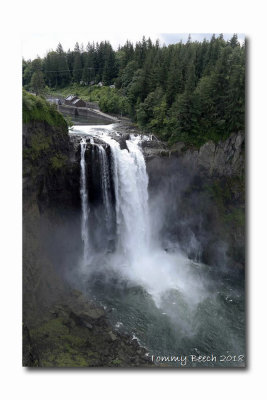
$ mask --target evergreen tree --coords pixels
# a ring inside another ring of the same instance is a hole
[[[42,94],[44,89],[45,85],[44,77],[42,71],[38,70],[36,70],[33,74],[31,80],[30,85],[32,89],[36,95]]]
[[[42,91],[45,82],[49,87],[65,87],[71,82],[87,84],[102,81],[104,85],[108,86],[115,82],[116,90],[105,88],[99,92],[101,109],[111,112],[129,115],[144,129],[152,130],[171,143],[181,140],[198,145],[210,139],[217,141],[226,137],[232,132],[245,128],[245,43],[241,47],[236,34],[227,42],[221,33],[217,38],[214,34],[210,41],[194,42],[189,35],[187,42],[160,46],[158,41],[154,43],[144,37],[134,45],[129,40],[115,52],[108,41],[87,44],[85,52],[77,41],[73,51],[64,52],[62,45],[58,44],[56,51],[50,51],[43,60],[39,58],[32,61],[23,61],[23,85],[36,91]]]
[[[245,48],[242,48],[240,53],[239,49],[235,48],[232,54],[231,61],[229,83],[227,94],[226,103],[226,110],[225,108],[226,118],[225,116],[228,126],[228,130],[232,132],[245,129],[245,55]]]
[[[22,82],[24,87],[28,87],[30,83],[33,72],[32,68],[31,61],[27,61],[23,60],[22,80]]]
[[[232,48],[239,47],[240,45],[239,43],[237,34],[234,34],[230,41],[230,45]]]
[[[168,106],[171,106],[174,101],[177,94],[181,93],[182,91],[183,85],[183,81],[182,68],[178,58],[174,57],[172,61],[168,75],[167,81],[166,94]]]
[[[48,53],[44,61],[44,68],[46,83],[51,87],[55,87],[59,86],[60,78],[58,70],[58,53],[53,51]]]
[[[59,43],[56,51],[57,55],[57,61],[58,81],[58,85],[62,87],[68,85],[71,80],[71,77],[67,61],[66,53],[65,55],[62,45]]]
[[[114,82],[113,81],[116,76],[117,71],[116,68],[115,58],[115,54],[112,48],[109,44],[107,44],[105,49],[105,53],[104,57],[105,61],[104,63],[102,79],[105,85],[109,85]]]
[[[82,66],[81,55],[79,45],[77,41],[74,48],[74,55],[73,72],[73,76],[74,82],[79,83],[80,83],[82,76]]]

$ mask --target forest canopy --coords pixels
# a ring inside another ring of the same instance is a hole
[[[60,43],[55,51],[49,51],[45,57],[27,61],[23,59],[23,85],[26,90],[32,90],[39,94],[47,88],[60,90],[74,84],[88,89],[88,94],[100,81],[105,87],[99,98],[99,104],[102,111],[129,116],[142,130],[156,133],[158,137],[172,144],[179,141],[198,146],[210,139],[216,141],[226,138],[233,132],[245,129],[245,76],[246,50],[245,43],[241,45],[236,34],[227,42],[221,33],[217,38],[214,34],[210,41],[192,42],[190,36],[187,42],[160,46],[159,41],[154,42],[145,38],[134,44],[129,41],[115,51],[108,41],[97,43],[88,43],[85,49],[77,43],[73,50],[64,51]],[[113,84],[116,88],[109,88]]]

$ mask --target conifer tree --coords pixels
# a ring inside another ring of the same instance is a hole
[[[61,43],[59,43],[56,51],[57,55],[57,61],[58,81],[58,85],[62,87],[68,85],[71,79],[71,77],[67,61],[67,58],[62,46]]]
[[[45,82],[50,87],[64,87],[72,81],[78,84],[102,81],[107,86],[115,82],[116,90],[102,90],[100,105],[108,112],[128,113],[144,129],[149,129],[158,133],[161,138],[168,139],[172,143],[181,139],[189,143],[199,145],[207,140],[219,140],[228,136],[233,131],[245,128],[245,43],[241,46],[236,34],[227,42],[222,34],[195,43],[189,35],[187,42],[160,46],[159,42],[144,38],[135,44],[128,41],[115,52],[108,41],[87,44],[86,51],[77,42],[73,50],[66,53],[59,42],[56,51],[50,51],[44,59],[36,59],[32,61],[23,61],[23,86],[38,91],[42,90]]]
[[[45,85],[44,77],[42,71],[38,70],[36,70],[33,74],[31,80],[30,85],[32,89],[36,95],[42,94],[44,89]]]
[[[82,66],[81,55],[79,45],[77,41],[74,48],[74,54],[73,73],[73,78],[76,83],[80,83],[82,76]]]

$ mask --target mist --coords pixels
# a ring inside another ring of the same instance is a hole
[[[46,253],[57,266],[59,273],[70,286],[79,290],[105,308],[116,330],[130,334],[151,351],[161,353],[183,351],[203,353],[226,346],[224,333],[229,332],[232,338],[231,349],[242,352],[244,342],[238,333],[242,328],[243,321],[235,318],[235,307],[242,307],[242,289],[228,272],[227,244],[217,241],[212,250],[208,264],[204,262],[207,244],[212,242],[212,234],[209,229],[208,211],[212,210],[213,205],[207,195],[198,190],[202,179],[175,158],[154,158],[145,160],[142,151],[142,138],[138,136],[127,137],[122,144],[120,136],[112,125],[106,127],[75,126],[72,133],[79,142],[77,150],[80,172],[79,192],[80,204],[71,213],[62,211],[57,224],[52,228],[44,221],[43,236],[46,246]]]

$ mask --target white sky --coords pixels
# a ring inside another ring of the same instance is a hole
[[[134,43],[142,39],[143,34],[137,33],[115,33],[93,32],[95,33],[85,32],[75,33],[38,33],[24,34],[22,41],[22,55],[27,60],[36,58],[37,56],[44,57],[48,51],[52,49],[55,50],[59,42],[63,45],[64,50],[73,49],[76,42],[83,43],[84,47],[87,45],[88,41],[93,42],[93,41],[98,42],[108,40],[115,50],[119,44],[123,45],[126,41],[128,39]],[[180,41],[186,42],[188,38],[189,33],[158,33],[144,32],[144,34],[147,38],[150,37],[152,41],[159,39],[161,44],[165,43],[167,44],[176,43]],[[191,33],[191,39],[201,41],[205,38],[209,39],[213,35],[210,33]],[[226,41],[231,38],[233,34],[225,33],[224,37]],[[243,42],[245,35],[243,34],[238,34],[239,42]]]

